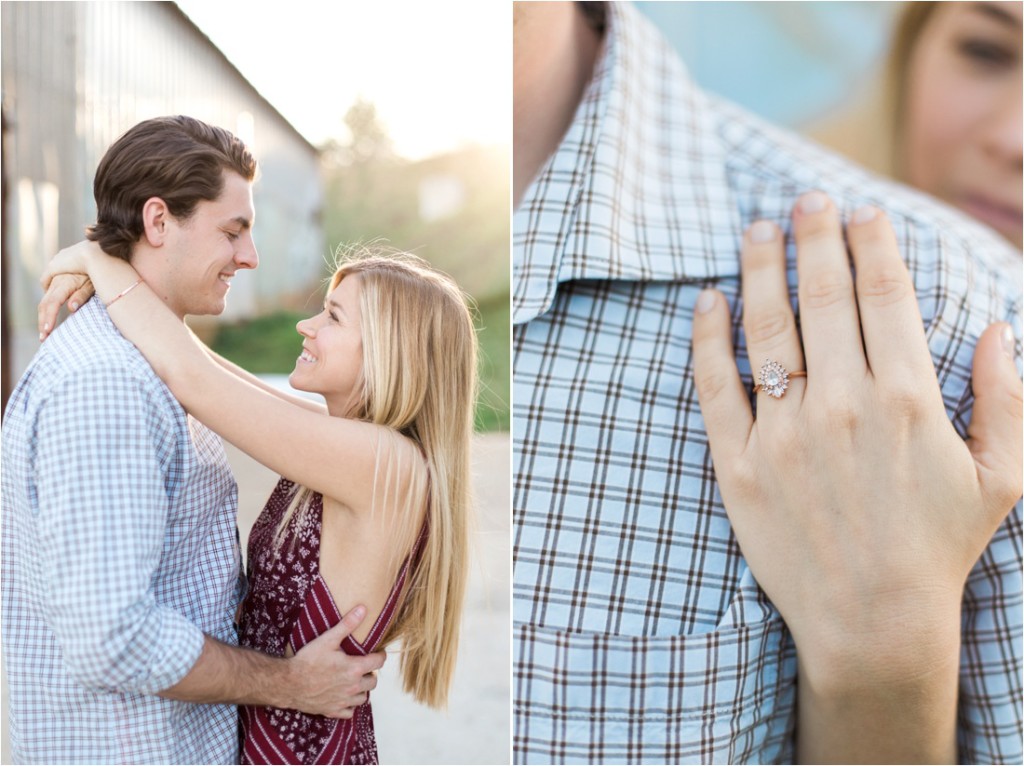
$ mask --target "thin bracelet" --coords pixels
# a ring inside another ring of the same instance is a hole
[[[121,298],[123,297],[142,282],[141,277],[123,290],[109,302],[106,304],[106,308],[108,308]]]

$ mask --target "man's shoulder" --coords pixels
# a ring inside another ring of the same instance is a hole
[[[1019,288],[1022,254],[1000,236],[961,211],[916,190],[871,172],[837,153],[803,136],[771,124],[725,101],[711,98],[720,137],[725,145],[729,173],[741,206],[769,213],[775,200],[788,218],[789,210],[799,194],[815,189],[826,192],[840,210],[844,219],[858,207],[869,204],[884,210],[892,222],[904,256],[908,261],[945,262],[1004,277],[1008,289]]]
[[[59,325],[38,350],[12,393],[9,411],[16,407],[35,409],[62,392],[86,392],[97,387],[114,386],[137,392],[150,408],[172,410],[173,397],[139,351],[116,330],[101,304],[94,298]]]

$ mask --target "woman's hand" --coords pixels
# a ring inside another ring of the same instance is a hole
[[[37,309],[37,317],[40,341],[44,340],[56,326],[59,312],[62,306],[67,305],[69,312],[74,312],[93,296],[95,291],[87,275],[69,274],[59,274],[53,277]]]
[[[72,312],[85,303],[95,291],[89,276],[89,262],[97,258],[108,257],[96,243],[88,240],[84,240],[58,252],[48,264],[39,280],[45,293],[38,307],[38,322],[41,342],[54,329],[60,308],[66,304]]]
[[[953,757],[961,598],[966,577],[998,527],[1021,494],[1022,430],[1021,386],[1012,357],[1013,340],[1006,325],[992,326],[980,339],[974,361],[975,405],[967,443],[956,433],[944,410],[912,283],[885,215],[870,207],[855,213],[845,233],[857,275],[853,279],[837,211],[822,193],[805,194],[794,213],[802,344],[787,295],[784,246],[779,229],[769,222],[756,222],[744,237],[742,260],[743,321],[754,372],[768,359],[807,376],[793,378],[781,399],[759,391],[755,420],[734,362],[729,310],[720,292],[701,294],[694,317],[694,363],[697,388],[722,496],[739,545],[756,579],[783,616],[796,642],[801,678],[800,754],[856,759],[858,753],[836,747],[841,725],[817,741],[811,719],[845,694],[846,725],[855,725],[856,689],[892,724],[926,680],[941,680],[931,720],[913,722],[922,738],[937,724],[941,757]],[[862,728],[861,756],[887,741],[870,736],[872,727]],[[876,705],[882,689],[896,710]],[[902,743],[919,757],[912,737]]]
[[[100,247],[97,243],[87,240],[83,240],[59,251],[49,262],[39,280],[44,290],[48,289],[53,278],[60,274],[73,274],[90,276],[90,264],[99,259],[110,258]]]
[[[141,281],[139,275],[128,261],[105,254],[97,243],[85,240],[60,251],[48,264],[40,279],[40,283],[47,292],[39,308],[40,340],[44,339],[55,323],[57,312],[65,299],[79,305],[94,293],[109,307],[113,301],[127,293],[129,289]],[[73,291],[69,289],[68,275],[75,277],[77,287]]]

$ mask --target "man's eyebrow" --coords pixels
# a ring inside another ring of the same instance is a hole
[[[252,226],[252,220],[244,216],[237,216],[233,218],[232,217],[231,222],[238,224],[242,229],[250,229]]]
[[[976,2],[971,4],[970,8],[1000,23],[1010,25],[1016,29],[1020,29],[1022,25],[1021,20],[995,3],[987,2]]]

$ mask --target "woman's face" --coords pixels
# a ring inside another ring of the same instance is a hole
[[[302,351],[288,380],[295,389],[322,394],[332,414],[342,415],[348,413],[356,402],[359,394],[358,386],[362,370],[362,330],[360,304],[361,282],[358,273],[343,278],[336,288],[327,295],[322,313],[297,323],[297,330],[303,337]]]
[[[1022,240],[1022,6],[1020,2],[940,2],[921,33],[908,61],[903,146],[907,182],[960,208],[994,228],[1021,248]]]

